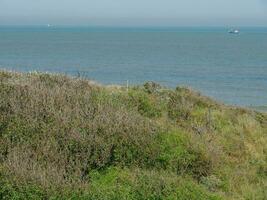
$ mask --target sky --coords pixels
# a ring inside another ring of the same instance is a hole
[[[67,25],[81,25],[126,26],[267,26],[267,0],[0,0],[0,25],[40,25],[44,24]]]

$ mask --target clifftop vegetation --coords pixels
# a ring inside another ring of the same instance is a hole
[[[151,82],[138,86],[128,88],[122,87],[102,86],[84,79],[40,73],[17,73],[1,71],[0,76],[0,199],[130,199],[168,199],[189,200],[226,199],[263,200],[267,199],[267,115],[262,113],[242,108],[226,106],[187,88],[168,89]]]

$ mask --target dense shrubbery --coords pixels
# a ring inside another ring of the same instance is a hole
[[[90,184],[82,189],[84,190],[67,190],[63,193],[52,191],[47,192],[39,187],[31,185],[16,185],[2,180],[1,182],[2,186],[0,190],[0,199],[25,199],[29,200],[46,199],[75,199],[98,200],[105,200],[112,199],[117,200],[152,199],[150,200],[158,199],[163,200],[168,199],[189,200],[204,200],[208,199],[215,200],[221,200],[219,196],[213,194],[205,189],[204,186],[199,185],[189,178],[180,178],[173,174],[162,171],[149,171],[137,169],[121,169],[112,167],[100,172],[98,171],[92,171],[90,174]]]
[[[127,89],[122,87],[104,87],[88,81],[59,75],[39,74],[25,74],[0,72],[0,199],[181,199],[265,199],[266,195],[267,137],[267,118],[265,114],[238,108],[233,108],[222,105],[189,89],[179,87],[174,90],[164,88],[157,84],[151,82],[144,85]]]

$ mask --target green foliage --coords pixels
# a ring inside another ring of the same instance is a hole
[[[189,174],[198,179],[203,176],[207,176],[210,172],[211,168],[211,162],[206,156],[203,152],[199,151],[199,149],[194,149],[190,143],[190,138],[184,133],[177,131],[176,132],[165,134],[161,136],[160,143],[160,154],[158,160],[160,167],[166,169],[170,169],[175,172],[179,175]]]
[[[25,74],[0,72],[0,199],[128,199],[176,199],[180,200],[195,199],[266,199],[266,186],[267,118],[266,114],[240,108],[227,107],[186,88],[168,89],[150,81],[144,85],[131,88],[117,87],[104,87],[86,80],[57,75],[35,73]]]
[[[160,92],[160,91],[162,88],[160,85],[154,82],[148,82],[144,84],[144,88],[147,93],[152,94],[156,94],[154,93]]]
[[[176,90],[171,93],[169,97],[170,99],[168,103],[168,113],[169,115],[172,119],[187,120],[191,119],[194,111],[200,108],[208,108],[215,107],[216,103],[210,100],[209,98],[203,97],[199,94],[193,91],[186,88],[183,88],[177,87]]]
[[[21,184],[17,185],[13,183],[13,182],[9,180],[0,172],[0,199],[3,200],[31,200],[46,199],[46,195],[42,190],[42,189],[36,186],[28,184],[26,185]]]
[[[141,90],[133,90],[129,92],[130,102],[131,106],[133,105],[137,107],[138,112],[144,116],[151,118],[159,117],[162,115],[159,102],[156,101],[158,100],[148,95],[149,94]]]
[[[164,172],[146,171],[135,169],[122,169],[113,167],[100,172],[98,171],[92,171],[90,174],[90,186],[81,191],[75,190],[67,190],[57,194],[52,191],[49,193],[35,186],[29,185],[24,186],[21,184],[19,185],[1,180],[0,197],[2,199],[13,199],[24,200],[28,199],[32,200],[43,199],[49,199],[54,200],[61,199],[66,199],[107,200],[111,199],[115,200],[119,200],[123,199],[128,200],[159,200],[170,199],[185,200],[189,199],[196,200],[218,200],[222,198],[208,191],[203,187],[200,186],[191,179],[173,176]]]

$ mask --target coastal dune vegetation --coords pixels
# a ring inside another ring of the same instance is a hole
[[[142,85],[129,87],[119,86],[105,86],[82,78],[56,74],[38,73],[21,73],[0,71],[0,199],[61,199],[124,200],[145,199],[158,200],[162,199],[175,200],[267,200],[267,114],[253,110],[225,105],[188,88],[180,87],[170,89],[153,82],[149,82]]]

